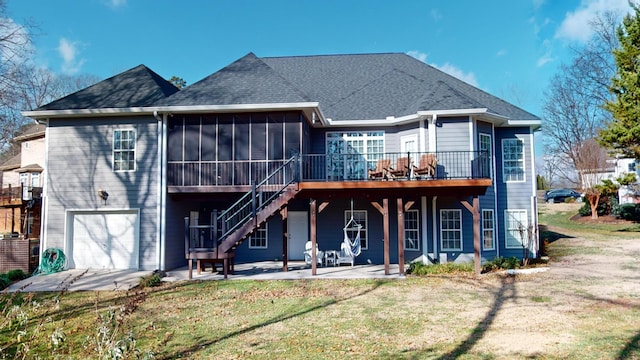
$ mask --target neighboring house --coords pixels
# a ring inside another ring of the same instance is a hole
[[[0,233],[7,235],[18,234],[24,238],[39,239],[40,229],[41,207],[41,193],[42,189],[45,153],[45,125],[34,124],[24,127],[21,133],[12,140],[20,144],[20,153],[11,158],[0,166],[2,173],[2,188],[0,192]]]
[[[308,239],[322,250],[339,250],[345,236],[359,243],[362,250],[355,263],[399,263],[402,272],[406,261],[470,261],[505,256],[537,255],[537,233],[527,236],[528,231],[537,228],[533,132],[540,127],[540,118],[402,53],[259,58],[251,53],[181,91],[142,65],[24,114],[47,126],[47,169],[42,247],[59,247],[68,255],[71,267],[155,269],[171,269],[187,265],[185,257],[226,259],[234,256],[236,262],[283,260],[285,271],[289,260],[302,260]]]

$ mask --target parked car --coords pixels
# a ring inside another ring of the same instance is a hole
[[[545,193],[545,201],[548,203],[566,202],[567,199],[581,200],[582,195],[576,191],[571,189],[553,189],[555,190],[550,190]]]

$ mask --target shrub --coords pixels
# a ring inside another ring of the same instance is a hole
[[[598,205],[596,209],[598,216],[602,216],[611,214],[618,204],[617,198],[614,196],[601,196]],[[578,211],[578,214],[582,216],[591,216],[591,207],[589,202],[585,201]]]
[[[618,218],[637,222],[640,221],[640,204],[623,204],[614,207],[612,213],[614,215]]]
[[[486,262],[483,266],[482,272],[487,272],[503,270],[512,269],[516,269],[520,267],[521,263],[520,259],[513,257],[503,258],[505,257],[498,257]]]
[[[11,281],[6,275],[7,274],[4,274],[0,275],[0,289],[4,289],[10,285]]]
[[[162,282],[162,278],[166,276],[167,275],[163,271],[159,271],[155,270],[152,274],[142,277],[141,278],[140,285],[143,287],[152,287],[160,285]]]
[[[18,269],[13,269],[15,270],[10,270],[6,275],[10,281],[14,281],[26,279],[30,276],[23,271],[24,270]]]
[[[447,274],[465,272],[474,272],[473,263],[454,263],[450,262],[441,264],[425,264],[421,262],[414,262],[410,264],[407,274],[419,275],[426,275]]]

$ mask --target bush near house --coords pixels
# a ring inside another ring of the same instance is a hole
[[[640,222],[640,204],[620,204],[622,205],[615,206],[613,210],[612,215],[625,220],[631,221]]]

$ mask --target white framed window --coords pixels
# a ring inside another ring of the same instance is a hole
[[[346,229],[347,235],[352,242],[358,234],[358,224],[361,226],[359,230],[360,234],[360,241],[361,249],[364,250],[368,249],[367,228],[367,210],[346,210],[344,214],[344,226],[350,225]],[[353,215],[353,221],[350,221],[352,217]]]
[[[253,235],[249,236],[249,248],[256,249],[264,249],[268,248],[268,235],[267,237],[268,232],[266,223],[264,226],[256,230]]]
[[[440,212],[440,227],[441,249],[444,251],[462,251],[462,214],[460,209],[442,209]]]
[[[494,230],[495,224],[494,217],[494,213],[493,209],[482,209],[482,218],[483,240],[483,250],[495,250],[495,243]]]
[[[520,182],[525,181],[524,145],[524,142],[520,139],[502,139],[502,146],[503,170],[503,181],[506,182],[518,181]]]
[[[409,210],[404,213],[404,220],[405,242],[405,250],[420,250],[419,218],[419,214],[418,210]]]
[[[492,177],[493,174],[491,174],[492,168],[491,163],[493,158],[492,147],[492,138],[490,134],[480,133],[479,136],[479,150],[484,153],[485,153],[488,159],[486,163],[483,163],[484,166],[488,166],[487,173]]]
[[[505,210],[505,248],[522,248],[522,246],[528,242],[528,229],[527,210],[517,209],[519,210]]]
[[[327,132],[326,137],[327,173],[328,180],[355,180],[367,178],[367,170],[371,168],[375,168],[377,160],[382,158],[384,151],[384,131],[358,132]]]
[[[113,137],[113,171],[136,171],[135,164],[136,137],[135,130],[131,129],[126,130],[114,130]]]

